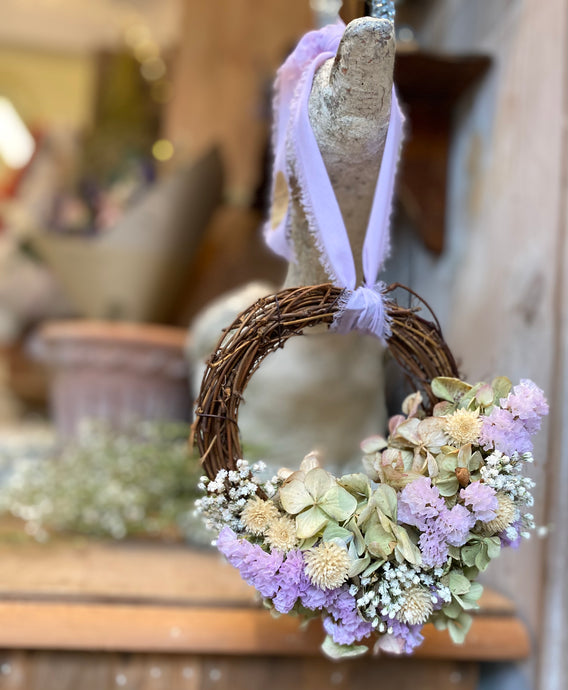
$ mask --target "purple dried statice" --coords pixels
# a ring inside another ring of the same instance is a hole
[[[484,522],[488,522],[496,518],[499,505],[495,490],[491,487],[478,481],[470,483],[466,488],[461,490],[460,495],[464,501],[465,505],[470,507],[476,519]]]
[[[448,545],[459,546],[463,545],[467,539],[470,530],[475,523],[475,519],[470,511],[460,505],[456,505],[450,511],[446,506],[444,499],[440,496],[438,488],[432,485],[429,477],[420,477],[407,485],[399,494],[398,503],[398,518],[400,522],[417,527],[421,533],[418,545],[422,554],[423,564],[427,567],[438,567],[444,564],[448,556]]]
[[[264,552],[260,546],[252,544],[245,539],[239,539],[235,533],[228,527],[224,527],[221,531],[217,540],[217,547],[230,563],[239,570],[242,578],[257,589],[263,597],[273,597],[278,589],[278,582],[276,575],[283,562],[283,553],[276,551],[270,553]]]
[[[293,608],[297,601],[305,584],[306,578],[304,571],[304,561],[302,553],[297,549],[288,553],[277,574],[277,585],[278,589],[273,599],[274,608],[281,613],[287,613]]]
[[[476,522],[475,518],[469,510],[460,504],[456,504],[451,510],[445,510],[440,513],[439,520],[440,529],[444,532],[447,543],[456,547],[462,546],[467,540],[470,529],[472,529]]]
[[[423,625],[409,625],[395,619],[387,621],[392,630],[392,635],[404,643],[403,652],[410,655],[424,640],[424,638],[421,632]]]
[[[521,379],[520,384],[516,386],[506,399],[501,400],[501,404],[503,408],[510,410],[513,416],[521,420],[526,429],[530,434],[534,434],[540,429],[542,417],[547,415],[549,411],[549,407],[543,392],[534,382],[529,379]]]
[[[307,575],[304,574],[300,589],[300,603],[306,608],[312,610],[318,610],[322,608],[326,605],[328,594],[328,590],[323,590],[312,584]]]
[[[398,499],[398,518],[400,522],[417,527],[421,531],[425,531],[430,520],[438,517],[439,513],[445,508],[445,504],[444,500],[440,495],[437,487],[432,486],[430,479],[427,477],[421,477],[408,484],[400,493]]]
[[[271,598],[275,609],[281,613],[289,613],[299,601],[305,608],[316,611],[326,609],[332,617],[335,632],[334,639],[340,644],[349,644],[353,642],[339,642],[345,639],[357,640],[369,633],[372,628],[358,614],[355,599],[349,593],[347,585],[330,591],[321,589],[312,584],[306,573],[303,553],[298,550],[290,551],[285,557],[280,551],[266,552],[259,546],[252,544],[244,538],[240,538],[228,527],[223,527],[217,540],[217,547],[230,563],[239,570],[242,578],[257,589],[263,597]]]
[[[442,525],[433,519],[420,536],[418,545],[421,552],[423,565],[429,568],[440,567],[444,565],[448,557],[449,553],[447,541],[447,536]]]
[[[336,644],[351,645],[369,636],[373,630],[372,625],[361,617],[358,611],[355,598],[350,594],[348,585],[344,585],[335,590],[329,590],[325,607],[329,615],[325,616],[323,625],[325,630],[332,638]]]
[[[531,441],[529,432],[521,420],[515,418],[510,410],[494,407],[490,414],[483,418],[480,440],[480,445],[486,450],[497,450],[510,457],[516,452],[520,454],[532,451],[533,446]]]

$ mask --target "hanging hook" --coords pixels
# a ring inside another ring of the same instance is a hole
[[[369,8],[369,12],[370,16],[380,19],[386,19],[392,22],[395,22],[395,0],[367,0],[367,4]]]

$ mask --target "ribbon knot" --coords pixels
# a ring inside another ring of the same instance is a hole
[[[353,331],[374,336],[384,341],[390,336],[389,318],[384,297],[385,283],[379,282],[373,287],[361,286],[353,291],[345,290],[339,310],[330,329],[338,333],[348,333]]]

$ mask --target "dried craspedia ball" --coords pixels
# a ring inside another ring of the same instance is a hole
[[[273,502],[263,500],[256,496],[248,501],[241,515],[241,520],[246,530],[250,533],[257,536],[265,533],[272,522],[278,518],[280,514],[277,508]]]
[[[335,589],[341,586],[347,578],[350,565],[350,561],[349,556],[345,548],[334,542],[323,542],[318,546],[305,552],[304,557],[306,566],[305,570],[312,583],[320,589]]]
[[[287,552],[293,549],[297,546],[298,540],[296,533],[295,521],[287,517],[283,516],[273,521],[268,528],[265,535],[265,540],[272,549]]]
[[[452,414],[446,417],[444,429],[452,441],[459,446],[477,443],[481,432],[482,424],[478,411],[458,410]]]
[[[503,493],[497,493],[498,506],[496,518],[488,522],[482,524],[482,532],[487,535],[493,535],[498,534],[506,530],[514,522],[517,517],[517,509],[514,503],[510,497]]]
[[[433,611],[433,606],[431,593],[423,587],[417,586],[412,586],[405,593],[401,607],[396,617],[402,622],[411,625],[420,625],[426,623]]]

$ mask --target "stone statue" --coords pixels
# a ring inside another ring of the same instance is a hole
[[[246,392],[246,404],[241,407],[239,419],[244,445],[265,458],[271,466],[297,466],[308,451],[318,447],[329,466],[343,466],[360,461],[359,443],[367,435],[383,432],[386,424],[382,348],[376,339],[355,334],[314,333],[307,337],[291,339],[285,349],[270,356],[253,378]],[[325,62],[315,75],[309,102],[310,121],[340,207],[349,236],[359,281],[362,275],[361,254],[389,122],[395,47],[393,23],[367,17],[353,21],[347,26],[336,57]],[[227,326],[239,312],[258,298],[274,290],[270,286],[252,284],[209,306],[195,321],[190,342],[190,355],[194,362],[202,362],[210,353],[223,327]],[[299,198],[299,190],[292,185],[290,197],[291,236],[297,261],[289,266],[285,287],[329,282],[310,233]],[[195,386],[200,384],[201,367],[195,373]]]

